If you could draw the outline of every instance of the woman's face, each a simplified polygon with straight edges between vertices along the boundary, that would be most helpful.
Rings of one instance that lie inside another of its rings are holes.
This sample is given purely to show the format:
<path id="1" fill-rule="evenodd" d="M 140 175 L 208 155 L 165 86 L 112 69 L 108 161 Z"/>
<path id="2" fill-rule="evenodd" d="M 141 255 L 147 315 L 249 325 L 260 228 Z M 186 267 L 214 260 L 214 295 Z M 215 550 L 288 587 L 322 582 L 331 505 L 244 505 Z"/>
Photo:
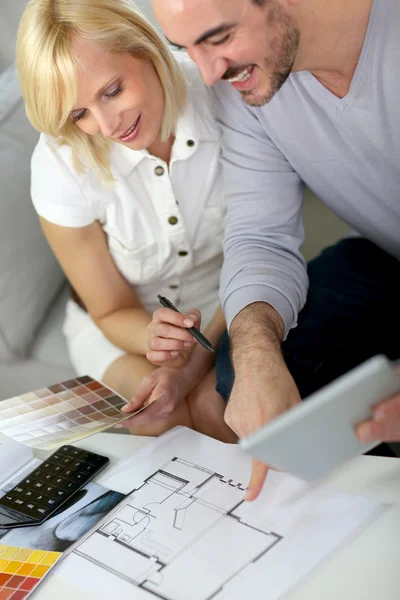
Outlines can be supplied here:
<path id="1" fill-rule="evenodd" d="M 73 51 L 78 60 L 78 96 L 77 101 L 70 114 L 71 118 L 77 127 L 89 135 L 100 135 L 110 140 L 123 144 L 132 149 L 137 150 L 145 149 L 158 140 L 164 112 L 164 96 L 161 83 L 151 61 L 136 58 L 128 53 L 114 53 L 91 41 L 76 39 L 73 45 Z"/>

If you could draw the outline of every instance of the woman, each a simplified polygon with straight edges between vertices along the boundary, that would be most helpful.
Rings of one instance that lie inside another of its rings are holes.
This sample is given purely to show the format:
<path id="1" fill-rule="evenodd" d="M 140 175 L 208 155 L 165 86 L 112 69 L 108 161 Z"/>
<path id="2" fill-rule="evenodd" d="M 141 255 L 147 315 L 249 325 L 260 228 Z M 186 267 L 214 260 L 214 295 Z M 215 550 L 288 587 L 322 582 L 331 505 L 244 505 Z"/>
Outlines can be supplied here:
<path id="1" fill-rule="evenodd" d="M 205 335 L 216 345 L 225 324 L 218 304 L 218 284 L 221 262 L 224 207 L 219 159 L 219 132 L 213 117 L 209 94 L 192 63 L 183 57 L 175 60 L 155 30 L 126 0 L 31 0 L 21 20 L 17 44 L 17 59 L 20 81 L 29 120 L 42 133 L 32 158 L 32 199 L 47 239 L 75 292 L 68 302 L 64 330 L 71 360 L 78 374 L 86 373 L 105 382 L 126 398 L 131 398 L 142 379 L 156 368 L 146 357 L 148 350 L 148 329 L 158 332 L 149 357 L 159 365 L 157 350 L 169 359 L 164 365 L 175 366 L 186 360 L 185 352 L 190 352 L 190 379 L 179 378 L 179 400 L 188 394 L 213 366 L 208 352 L 198 346 L 184 328 L 199 323 L 200 312 L 189 307 L 196 305 L 201 310 Z M 185 399 L 169 417 L 160 418 L 136 432 L 155 435 L 177 423 L 196 427 Z M 185 314 L 175 329 L 169 310 L 152 315 L 158 306 L 157 293 L 167 296 Z M 225 430 L 222 399 L 217 399 L 215 416 L 223 438 Z"/>

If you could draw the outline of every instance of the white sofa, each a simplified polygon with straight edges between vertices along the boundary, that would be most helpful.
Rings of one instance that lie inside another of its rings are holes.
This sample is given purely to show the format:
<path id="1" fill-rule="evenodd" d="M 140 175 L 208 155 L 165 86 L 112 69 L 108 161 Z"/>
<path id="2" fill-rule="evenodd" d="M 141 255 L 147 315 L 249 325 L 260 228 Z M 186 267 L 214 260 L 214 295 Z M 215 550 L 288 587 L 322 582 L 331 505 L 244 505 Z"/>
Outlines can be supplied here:
<path id="1" fill-rule="evenodd" d="M 74 374 L 68 358 L 66 346 L 61 329 L 65 302 L 68 295 L 68 289 L 65 278 L 44 238 L 30 200 L 30 158 L 38 137 L 37 133 L 28 122 L 18 85 L 15 68 L 11 64 L 0 76 L 0 203 L 2 214 L 0 222 L 0 241 L 2 250 L 0 254 L 0 399 L 69 378 Z"/>

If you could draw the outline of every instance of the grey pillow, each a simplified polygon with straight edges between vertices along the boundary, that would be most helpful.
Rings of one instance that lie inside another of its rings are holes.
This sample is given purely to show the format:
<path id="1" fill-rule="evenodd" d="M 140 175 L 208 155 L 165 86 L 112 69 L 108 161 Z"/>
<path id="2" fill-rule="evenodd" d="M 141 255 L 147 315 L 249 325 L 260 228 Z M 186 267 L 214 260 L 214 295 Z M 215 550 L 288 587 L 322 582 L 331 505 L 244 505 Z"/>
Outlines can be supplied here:
<path id="1" fill-rule="evenodd" d="M 0 76 L 0 206 L 1 210 L 0 227 L 0 360 L 4 361 L 26 355 L 38 329 L 51 305 L 64 280 L 64 276 L 43 235 L 30 199 L 30 158 L 38 139 L 38 134 L 28 121 L 18 84 L 15 66 L 11 65 Z"/>

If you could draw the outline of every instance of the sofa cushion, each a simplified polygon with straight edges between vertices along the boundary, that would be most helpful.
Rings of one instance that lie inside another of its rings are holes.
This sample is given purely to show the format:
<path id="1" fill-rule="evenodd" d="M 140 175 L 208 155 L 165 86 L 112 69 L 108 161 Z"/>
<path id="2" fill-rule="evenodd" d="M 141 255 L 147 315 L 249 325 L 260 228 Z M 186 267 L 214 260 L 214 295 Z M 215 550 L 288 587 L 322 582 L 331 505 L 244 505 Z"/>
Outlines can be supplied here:
<path id="1" fill-rule="evenodd" d="M 30 359 L 18 359 L 5 365 L 0 363 L 0 401 L 20 394 L 73 378 L 76 375 L 71 367 L 52 366 L 51 368 L 47 365 L 37 360 L 29 358 Z"/>
<path id="2" fill-rule="evenodd" d="M 30 158 L 39 135 L 31 126 L 26 116 L 23 102 L 19 89 L 15 67 L 12 65 L 0 75 L 0 200 L 2 215 L 0 225 L 0 360 L 9 360 L 26 355 L 37 331 L 54 299 L 65 280 L 63 274 L 45 240 L 30 200 Z"/>
<path id="3" fill-rule="evenodd" d="M 30 357 L 41 361 L 49 365 L 61 367 L 67 367 L 72 368 L 69 358 L 65 337 L 62 331 L 62 328 L 65 317 L 66 304 L 71 295 L 69 285 L 66 284 L 55 300 L 44 323 L 43 323 L 31 349 Z"/>

